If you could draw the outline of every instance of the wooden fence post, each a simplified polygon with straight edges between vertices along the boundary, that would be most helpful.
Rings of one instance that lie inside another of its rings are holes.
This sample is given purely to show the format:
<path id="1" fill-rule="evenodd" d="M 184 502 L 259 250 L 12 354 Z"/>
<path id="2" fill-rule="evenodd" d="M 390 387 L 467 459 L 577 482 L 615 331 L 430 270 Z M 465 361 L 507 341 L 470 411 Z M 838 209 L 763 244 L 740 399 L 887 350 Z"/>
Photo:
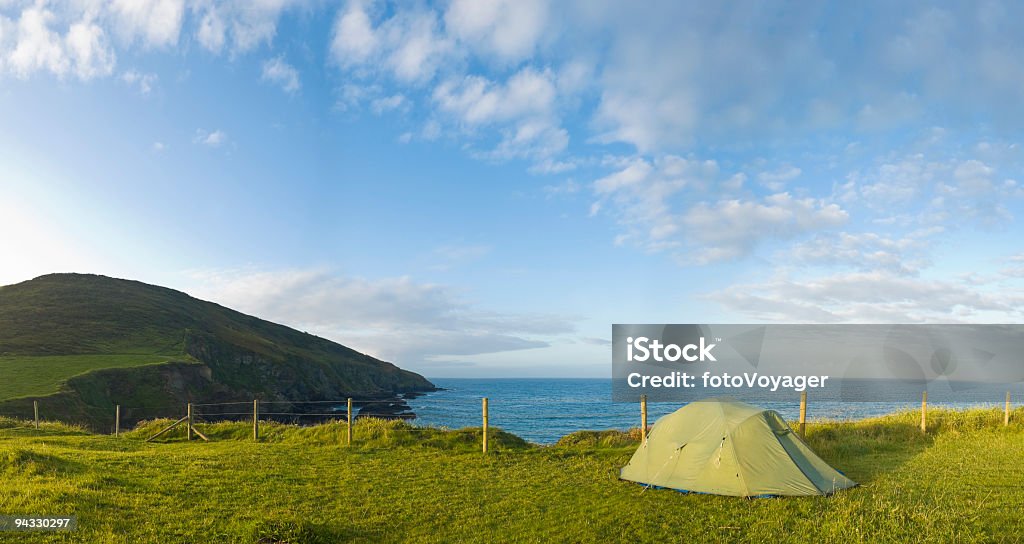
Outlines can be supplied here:
<path id="1" fill-rule="evenodd" d="M 353 403 L 352 398 L 348 398 L 347 403 L 347 445 L 351 445 L 353 437 Z"/>
<path id="2" fill-rule="evenodd" d="M 643 445 L 647 445 L 647 432 L 648 420 L 647 399 L 647 395 L 643 394 L 640 398 L 641 418 L 641 436 Z"/>
<path id="3" fill-rule="evenodd" d="M 39 409 L 38 400 L 33 400 L 34 418 L 34 425 L 37 430 L 40 426 L 39 417 Z"/>
<path id="4" fill-rule="evenodd" d="M 806 425 L 807 401 L 807 391 L 801 392 L 799 414 L 799 424 L 798 428 L 800 437 L 805 439 Z"/>
<path id="5" fill-rule="evenodd" d="M 488 414 L 488 398 L 483 396 L 482 403 L 482 428 L 483 432 L 482 441 L 482 450 L 485 455 L 488 451 L 488 431 L 489 427 Z"/>
<path id="6" fill-rule="evenodd" d="M 147 438 L 145 442 L 149 442 L 162 435 L 168 432 L 179 425 L 183 423 L 187 420 L 188 416 L 185 416 L 168 426 L 163 429 L 157 433 Z"/>
<path id="7" fill-rule="evenodd" d="M 187 440 L 191 440 L 192 438 L 193 418 L 192 403 L 188 403 L 187 406 Z"/>
<path id="8" fill-rule="evenodd" d="M 258 441 L 259 437 L 258 422 L 258 399 L 253 399 L 253 437 L 254 441 Z"/>
<path id="9" fill-rule="evenodd" d="M 115 406 L 115 418 L 114 435 L 115 437 L 119 436 L 120 428 L 120 406 L 119 404 Z"/>
<path id="10" fill-rule="evenodd" d="M 927 390 L 925 390 L 922 395 L 921 414 L 921 420 L 920 425 L 922 433 L 926 433 L 927 415 L 926 417 L 927 407 Z"/>
<path id="11" fill-rule="evenodd" d="M 1010 393 L 1008 390 L 1006 393 L 1005 403 L 1004 422 L 1004 426 L 1008 426 L 1009 424 L 1011 405 L 1011 398 Z"/>

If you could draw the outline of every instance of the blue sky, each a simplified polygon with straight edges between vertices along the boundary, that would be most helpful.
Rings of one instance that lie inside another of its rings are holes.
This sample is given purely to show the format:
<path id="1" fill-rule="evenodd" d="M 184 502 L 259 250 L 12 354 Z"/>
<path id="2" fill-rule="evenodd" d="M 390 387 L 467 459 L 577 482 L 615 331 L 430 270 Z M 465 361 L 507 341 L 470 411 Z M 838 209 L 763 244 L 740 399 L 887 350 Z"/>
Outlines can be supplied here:
<path id="1" fill-rule="evenodd" d="M 158 283 L 333 339 L 432 376 L 608 376 L 610 324 L 653 322 L 1020 322 L 1024 260 L 1021 237 L 1024 96 L 1024 41 L 1013 26 L 1024 14 L 1015 2 L 804 4 L 567 1 L 335 2 L 292 0 L 228 1 L 183 0 L 43 1 L 0 0 L 0 284 L 57 271 L 94 272 Z"/>

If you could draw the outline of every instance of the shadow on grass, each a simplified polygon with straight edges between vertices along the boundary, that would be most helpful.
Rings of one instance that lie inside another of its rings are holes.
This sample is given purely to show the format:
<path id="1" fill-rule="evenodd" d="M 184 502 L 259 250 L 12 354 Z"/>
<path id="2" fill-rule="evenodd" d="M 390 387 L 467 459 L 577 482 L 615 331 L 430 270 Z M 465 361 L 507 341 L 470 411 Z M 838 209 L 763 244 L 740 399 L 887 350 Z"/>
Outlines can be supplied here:
<path id="1" fill-rule="evenodd" d="M 18 448 L 7 450 L 0 449 L 0 473 L 5 479 L 29 476 L 67 476 L 73 474 L 81 474 L 87 472 L 88 468 L 85 464 L 49 454 L 44 454 L 30 449 Z"/>
<path id="2" fill-rule="evenodd" d="M 247 541 L 259 544 L 331 544 L 351 541 L 355 539 L 365 539 L 384 538 L 384 533 L 372 534 L 349 527 L 342 528 L 332 524 L 303 521 L 281 520 L 269 520 L 256 523 L 249 534 Z"/>
<path id="3" fill-rule="evenodd" d="M 808 426 L 806 442 L 826 462 L 849 477 L 862 484 L 868 484 L 901 466 L 932 445 L 935 437 L 921 433 L 919 426 L 908 422 L 876 421 L 865 422 L 814 424 Z"/>

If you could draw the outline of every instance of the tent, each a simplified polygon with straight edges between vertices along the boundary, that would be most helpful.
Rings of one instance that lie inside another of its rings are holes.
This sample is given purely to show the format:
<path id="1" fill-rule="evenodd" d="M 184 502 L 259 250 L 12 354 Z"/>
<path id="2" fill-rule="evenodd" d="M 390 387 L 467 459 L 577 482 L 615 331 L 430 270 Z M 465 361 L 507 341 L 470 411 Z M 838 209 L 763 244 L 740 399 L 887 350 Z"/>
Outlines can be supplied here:
<path id="1" fill-rule="evenodd" d="M 776 412 L 734 400 L 714 398 L 691 403 L 659 419 L 652 428 L 646 443 L 641 445 L 620 473 L 620 479 L 682 491 L 745 497 L 828 495 L 836 491 L 858 485 L 820 459 Z"/>

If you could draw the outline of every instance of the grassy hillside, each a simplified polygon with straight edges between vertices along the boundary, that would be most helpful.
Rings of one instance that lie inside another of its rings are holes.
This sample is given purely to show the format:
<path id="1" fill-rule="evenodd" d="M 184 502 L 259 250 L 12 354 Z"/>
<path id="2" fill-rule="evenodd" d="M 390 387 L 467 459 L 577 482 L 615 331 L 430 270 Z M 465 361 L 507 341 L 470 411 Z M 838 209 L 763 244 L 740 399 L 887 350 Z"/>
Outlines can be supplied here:
<path id="1" fill-rule="evenodd" d="M 314 400 L 352 397 L 382 397 L 404 392 L 430 390 L 434 387 L 421 376 L 330 341 L 161 287 L 101 276 L 76 274 L 55 274 L 0 288 L 0 369 L 11 376 L 0 389 L 0 413 L 24 410 L 24 397 L 59 392 L 48 402 L 53 417 L 81 422 L 96 428 L 105 428 L 113 403 L 129 407 L 129 422 L 160 415 L 144 407 L 194 401 L 217 402 L 261 398 L 267 400 Z M 175 361 L 167 365 L 153 365 L 164 361 Z"/>
<path id="2" fill-rule="evenodd" d="M 206 426 L 213 443 L 183 442 L 179 434 L 158 445 L 141 441 L 157 424 L 151 424 L 125 437 L 97 436 L 55 424 L 37 432 L 26 425 L 0 420 L 0 474 L 4 475 L 0 511 L 8 513 L 77 513 L 81 528 L 68 536 L 8 535 L 11 542 L 398 542 L 492 542 L 496 541 L 553 542 L 1020 542 L 1024 537 L 1018 514 L 1024 507 L 1024 470 L 1018 461 L 1024 457 L 1024 410 L 1017 410 L 1010 428 L 1002 428 L 1000 414 L 993 410 L 961 414 L 936 412 L 929 436 L 921 436 L 912 413 L 856 423 L 811 425 L 808 441 L 827 460 L 863 485 L 827 498 L 738 499 L 651 489 L 617 480 L 617 473 L 637 445 L 621 433 L 579 433 L 555 447 L 533 447 L 508 435 L 494 435 L 495 455 L 479 454 L 476 429 L 449 432 L 412 430 L 401 422 L 359 421 L 356 447 L 338 446 L 345 427 L 334 424 L 305 428 L 268 424 L 265 443 L 252 444 L 248 425 L 229 423 Z"/>
<path id="3" fill-rule="evenodd" d="M 176 357 L 168 355 L 65 355 L 61 356 L 12 356 L 0 357 L 0 375 L 6 378 L 0 382 L 0 400 L 25 396 L 43 396 L 57 393 L 59 389 L 68 379 L 95 369 L 131 367 L 168 362 Z"/>

